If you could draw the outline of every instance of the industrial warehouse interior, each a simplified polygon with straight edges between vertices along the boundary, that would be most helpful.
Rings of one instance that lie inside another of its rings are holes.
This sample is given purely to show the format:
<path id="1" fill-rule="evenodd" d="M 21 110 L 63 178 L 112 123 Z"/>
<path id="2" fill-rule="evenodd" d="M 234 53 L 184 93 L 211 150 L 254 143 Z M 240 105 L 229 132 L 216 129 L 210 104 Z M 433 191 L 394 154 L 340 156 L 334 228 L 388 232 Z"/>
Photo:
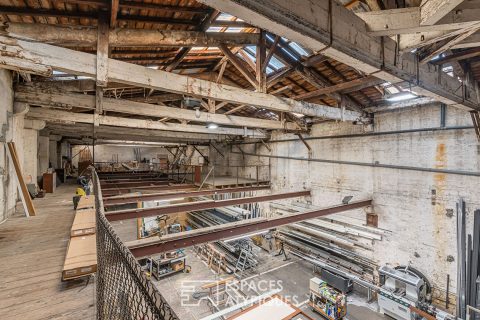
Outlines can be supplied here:
<path id="1" fill-rule="evenodd" d="M 0 319 L 243 320 L 341 320 L 473 320 L 480 317 L 480 0 L 42 0 L 36 1 L 0 0 L 0 208 Z"/>

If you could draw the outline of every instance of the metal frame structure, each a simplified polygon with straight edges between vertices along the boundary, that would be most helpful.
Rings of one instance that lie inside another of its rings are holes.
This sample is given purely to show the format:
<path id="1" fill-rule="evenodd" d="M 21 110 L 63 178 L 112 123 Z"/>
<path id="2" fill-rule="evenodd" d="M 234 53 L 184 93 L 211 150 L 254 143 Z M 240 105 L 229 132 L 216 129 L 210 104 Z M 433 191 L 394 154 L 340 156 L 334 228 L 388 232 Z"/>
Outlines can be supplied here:
<path id="1" fill-rule="evenodd" d="M 126 244 L 132 253 L 137 258 L 171 250 L 174 250 L 213 241 L 240 236 L 242 235 L 247 236 L 253 233 L 278 227 L 284 225 L 350 210 L 354 209 L 363 208 L 372 205 L 372 200 L 364 200 L 362 201 L 352 202 L 348 204 L 339 205 L 298 214 L 285 215 L 280 217 L 272 218 L 263 218 L 251 219 L 241 222 L 236 222 L 224 224 L 220 226 L 209 227 L 165 236 L 159 239 L 154 238 L 132 241 Z"/>
<path id="2" fill-rule="evenodd" d="M 221 200 L 210 200 L 176 204 L 168 206 L 126 210 L 112 211 L 105 214 L 107 220 L 114 221 L 144 217 L 168 214 L 191 211 L 203 210 L 242 204 L 268 201 L 305 196 L 311 196 L 310 191 L 300 191 L 296 192 L 284 193 L 260 196 Z"/>
<path id="3" fill-rule="evenodd" d="M 207 196 L 219 194 L 229 193 L 246 192 L 262 190 L 266 190 L 270 189 L 270 185 L 263 185 L 259 186 L 241 187 L 236 188 L 214 189 L 188 192 L 188 191 L 171 192 L 165 193 L 145 194 L 132 196 L 116 197 L 104 198 L 104 206 L 107 207 L 114 205 L 118 205 L 134 203 L 141 201 L 162 200 L 172 199 L 182 197 L 188 197 Z"/>

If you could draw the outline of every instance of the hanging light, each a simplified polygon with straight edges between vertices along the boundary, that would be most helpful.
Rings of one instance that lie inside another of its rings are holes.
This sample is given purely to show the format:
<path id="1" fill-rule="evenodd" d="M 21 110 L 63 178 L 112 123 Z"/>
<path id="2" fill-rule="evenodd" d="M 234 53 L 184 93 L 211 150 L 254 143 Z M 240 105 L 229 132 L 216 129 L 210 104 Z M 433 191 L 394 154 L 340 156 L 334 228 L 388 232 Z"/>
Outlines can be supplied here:
<path id="1" fill-rule="evenodd" d="M 207 128 L 213 130 L 218 128 L 218 125 L 215 123 L 208 123 L 207 126 Z"/>

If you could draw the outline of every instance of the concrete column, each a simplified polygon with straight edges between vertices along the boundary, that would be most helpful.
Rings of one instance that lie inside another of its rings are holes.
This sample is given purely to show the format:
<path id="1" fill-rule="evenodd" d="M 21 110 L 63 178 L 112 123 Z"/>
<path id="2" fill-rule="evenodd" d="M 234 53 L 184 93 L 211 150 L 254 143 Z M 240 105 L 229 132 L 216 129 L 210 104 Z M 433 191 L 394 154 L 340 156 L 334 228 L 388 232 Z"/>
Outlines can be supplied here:
<path id="1" fill-rule="evenodd" d="M 0 221 L 4 220 L 13 214 L 15 208 L 16 198 L 16 186 L 14 178 L 14 169 L 7 157 L 6 152 L 6 148 L 2 146 L 0 150 Z M 10 71 L 4 69 L 0 69 L 0 141 L 5 143 L 6 142 L 13 141 L 12 119 L 13 109 L 13 88 L 12 75 Z"/>
<path id="2" fill-rule="evenodd" d="M 49 140 L 50 140 L 48 136 L 39 136 L 38 139 L 38 175 L 42 175 L 46 172 L 49 167 L 49 157 L 50 159 L 49 152 Z"/>
<path id="3" fill-rule="evenodd" d="M 23 152 L 24 156 L 23 167 L 23 173 L 26 183 L 33 183 L 37 184 L 38 168 L 39 155 L 38 154 L 38 141 L 39 131 L 45 127 L 45 121 L 34 120 L 24 119 L 24 137 Z"/>
<path id="4" fill-rule="evenodd" d="M 62 137 L 57 135 L 50 135 L 49 138 L 49 162 L 52 166 L 55 170 L 56 169 L 60 168 L 60 165 L 58 151 L 57 145 L 58 147 L 58 141 L 60 141 Z"/>

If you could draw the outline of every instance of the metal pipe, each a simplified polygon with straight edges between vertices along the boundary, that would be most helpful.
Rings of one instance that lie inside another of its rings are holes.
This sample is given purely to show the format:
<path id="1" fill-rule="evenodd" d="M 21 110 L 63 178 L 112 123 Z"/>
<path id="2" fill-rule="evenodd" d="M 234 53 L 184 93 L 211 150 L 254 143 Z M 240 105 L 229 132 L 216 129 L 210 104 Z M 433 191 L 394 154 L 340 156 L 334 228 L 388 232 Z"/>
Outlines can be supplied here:
<path id="1" fill-rule="evenodd" d="M 458 175 L 471 176 L 475 176 L 480 177 L 480 172 L 467 171 L 444 169 L 432 168 L 428 168 L 408 166 L 395 165 L 375 163 L 358 162 L 352 161 L 333 160 L 325 159 L 307 158 L 295 157 L 281 156 L 261 154 L 257 154 L 244 152 L 245 153 L 235 152 L 230 152 L 234 154 L 239 154 L 271 158 L 284 159 L 291 160 L 308 161 L 325 163 L 340 164 L 362 166 L 383 168 L 394 169 L 406 170 L 427 172 L 436 173 L 453 174 Z"/>
<path id="2" fill-rule="evenodd" d="M 480 309 L 475 308 L 469 305 L 467 305 L 467 311 L 466 320 L 470 320 L 470 315 L 472 311 L 476 313 L 480 314 Z"/>
<path id="3" fill-rule="evenodd" d="M 422 128 L 399 130 L 378 132 L 374 132 L 354 134 L 335 135 L 329 136 L 303 137 L 304 140 L 319 140 L 330 139 L 353 138 L 357 138 L 388 135 L 409 133 L 426 132 L 446 131 L 457 130 L 465 130 L 474 129 L 474 126 L 453 126 L 451 127 L 438 127 Z M 274 143 L 291 142 L 302 141 L 298 138 L 292 138 L 290 139 L 284 139 L 272 140 L 266 141 L 269 143 Z M 232 143 L 232 145 L 249 144 L 254 144 L 263 143 L 260 141 L 255 141 L 251 142 L 238 142 Z"/>

